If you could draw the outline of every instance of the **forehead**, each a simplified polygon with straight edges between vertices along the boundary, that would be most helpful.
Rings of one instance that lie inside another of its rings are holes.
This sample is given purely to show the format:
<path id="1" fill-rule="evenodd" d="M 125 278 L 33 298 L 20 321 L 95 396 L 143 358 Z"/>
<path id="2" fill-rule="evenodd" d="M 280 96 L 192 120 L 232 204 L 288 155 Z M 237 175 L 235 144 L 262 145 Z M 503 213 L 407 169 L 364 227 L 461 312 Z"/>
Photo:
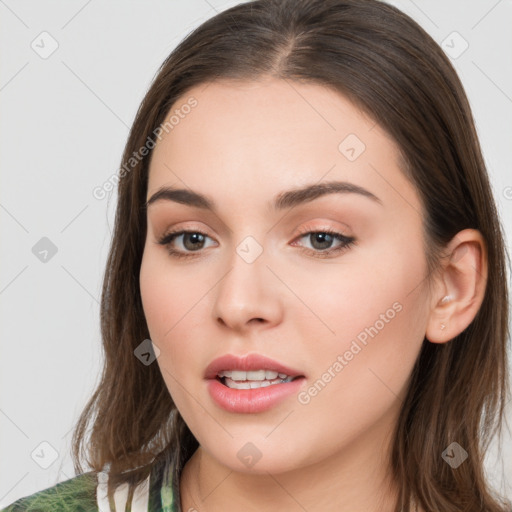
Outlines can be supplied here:
<path id="1" fill-rule="evenodd" d="M 376 125 L 343 96 L 318 84 L 300 84 L 287 80 L 263 79 L 256 82 L 244 82 L 223 80 L 197 86 L 189 91 L 172 106 L 166 118 L 173 117 L 173 127 L 163 138 L 157 146 L 155 160 L 162 151 L 165 157 L 171 156 L 171 152 L 178 157 L 195 148 L 201 148 L 202 152 L 215 153 L 216 147 L 223 147 L 224 153 L 216 156 L 224 160 L 229 157 L 247 162 L 254 161 L 260 156 L 286 157 L 289 161 L 300 160 L 304 157 L 328 150 L 328 154 L 337 156 L 339 152 L 338 145 L 349 132 L 358 136 L 361 141 L 370 143 L 370 132 Z M 188 114 L 174 115 L 179 113 L 192 97 L 198 103 Z M 189 154 L 197 160 L 201 160 L 201 154 Z"/>
<path id="2" fill-rule="evenodd" d="M 338 92 L 318 84 L 307 84 L 271 78 L 255 82 L 244 82 L 223 80 L 200 85 L 190 90 L 171 107 L 166 119 L 174 115 L 172 129 L 165 133 L 153 151 L 149 176 L 148 197 L 162 185 L 186 187 L 204 191 L 216 190 L 227 199 L 230 195 L 245 192 L 256 198 L 260 193 L 267 201 L 270 190 L 275 191 L 315 181 L 341 179 L 365 186 L 371 183 L 383 193 L 390 194 L 389 183 L 412 189 L 399 169 L 399 151 L 394 142 L 376 123 Z M 417 201 L 413 190 L 409 190 L 410 200 Z M 193 100 L 196 105 L 192 108 L 182 108 Z"/>

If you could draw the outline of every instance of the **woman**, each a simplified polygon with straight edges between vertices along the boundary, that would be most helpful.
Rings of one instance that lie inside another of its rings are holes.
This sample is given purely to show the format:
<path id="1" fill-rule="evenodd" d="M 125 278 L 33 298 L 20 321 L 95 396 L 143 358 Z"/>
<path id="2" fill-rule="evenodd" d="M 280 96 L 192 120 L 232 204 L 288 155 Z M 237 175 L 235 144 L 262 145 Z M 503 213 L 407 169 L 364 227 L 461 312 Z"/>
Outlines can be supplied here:
<path id="1" fill-rule="evenodd" d="M 506 342 L 508 331 L 505 249 L 496 210 L 467 99 L 457 75 L 437 44 L 417 24 L 397 9 L 374 0 L 262 0 L 240 4 L 208 20 L 187 37 L 165 61 L 139 109 L 127 143 L 120 172 L 115 229 L 102 292 L 102 333 L 106 359 L 101 383 L 81 415 L 73 438 L 77 477 L 20 500 L 6 510 L 176 510 L 497 511 L 510 510 L 510 505 L 493 493 L 484 477 L 483 458 L 488 443 L 501 424 L 508 382 Z M 82 460 L 92 469 L 83 474 Z"/>

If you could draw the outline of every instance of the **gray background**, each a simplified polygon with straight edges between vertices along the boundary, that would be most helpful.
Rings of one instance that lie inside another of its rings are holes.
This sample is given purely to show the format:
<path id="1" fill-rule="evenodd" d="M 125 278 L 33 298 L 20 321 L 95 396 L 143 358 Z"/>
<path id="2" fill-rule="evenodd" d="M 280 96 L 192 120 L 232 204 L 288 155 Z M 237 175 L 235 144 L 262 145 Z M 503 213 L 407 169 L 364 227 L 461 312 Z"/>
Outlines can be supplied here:
<path id="1" fill-rule="evenodd" d="M 0 0 L 0 38 L 3 52 L 0 71 L 1 129 L 0 228 L 1 235 L 0 300 L 1 355 L 0 362 L 0 506 L 74 476 L 70 453 L 71 429 L 99 377 L 101 358 L 99 323 L 99 301 L 102 277 L 110 239 L 117 194 L 99 201 L 91 192 L 116 173 L 129 129 L 139 104 L 160 63 L 191 30 L 216 13 L 238 3 L 207 0 L 181 1 L 26 1 Z M 471 102 L 509 247 L 512 228 L 512 62 L 511 0 L 453 1 L 437 0 L 391 1 L 419 22 L 451 56 Z M 512 439 L 507 431 L 501 446 L 494 444 L 487 463 L 493 484 L 512 499 Z M 500 451 L 504 462 L 494 457 Z M 512 418 L 510 401 L 507 416 Z"/>

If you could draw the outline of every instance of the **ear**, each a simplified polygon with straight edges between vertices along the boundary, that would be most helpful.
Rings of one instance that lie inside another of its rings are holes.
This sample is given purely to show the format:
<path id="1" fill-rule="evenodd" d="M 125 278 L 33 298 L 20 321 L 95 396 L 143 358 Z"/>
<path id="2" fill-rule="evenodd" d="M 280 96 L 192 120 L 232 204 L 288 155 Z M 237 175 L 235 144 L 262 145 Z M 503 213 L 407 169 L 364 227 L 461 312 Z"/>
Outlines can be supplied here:
<path id="1" fill-rule="evenodd" d="M 474 229 L 465 229 L 456 234 L 446 247 L 446 256 L 441 259 L 439 275 L 435 279 L 425 337 L 432 343 L 444 343 L 452 339 L 462 332 L 474 319 L 482 303 L 485 293 L 488 269 L 486 244 L 480 232 Z"/>

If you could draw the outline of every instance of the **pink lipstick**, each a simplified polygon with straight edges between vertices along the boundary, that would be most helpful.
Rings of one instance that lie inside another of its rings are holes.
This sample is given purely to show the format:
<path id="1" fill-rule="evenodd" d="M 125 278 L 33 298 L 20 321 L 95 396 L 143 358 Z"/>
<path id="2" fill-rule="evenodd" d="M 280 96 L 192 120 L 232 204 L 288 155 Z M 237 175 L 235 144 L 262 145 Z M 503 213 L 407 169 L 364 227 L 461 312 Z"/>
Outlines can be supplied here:
<path id="1" fill-rule="evenodd" d="M 224 410 L 237 413 L 256 413 L 265 411 L 277 405 L 288 397 L 297 393 L 304 381 L 305 377 L 301 372 L 259 354 L 251 354 L 241 357 L 229 354 L 213 360 L 205 371 L 205 377 L 208 382 L 208 390 L 214 402 Z"/>

